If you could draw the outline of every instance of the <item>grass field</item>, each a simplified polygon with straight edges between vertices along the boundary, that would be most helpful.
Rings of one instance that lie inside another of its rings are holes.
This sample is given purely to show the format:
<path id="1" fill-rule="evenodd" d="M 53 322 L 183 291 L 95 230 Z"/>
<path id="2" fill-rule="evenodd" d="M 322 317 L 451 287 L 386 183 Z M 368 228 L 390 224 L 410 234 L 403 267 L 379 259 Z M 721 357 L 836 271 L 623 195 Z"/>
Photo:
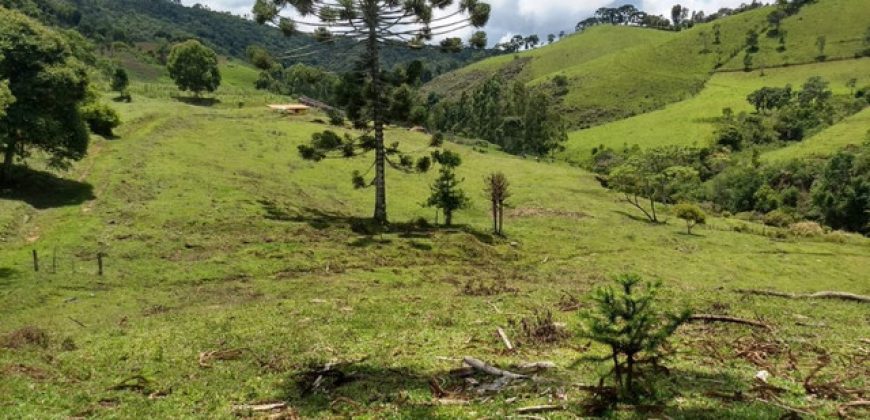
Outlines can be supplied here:
<path id="1" fill-rule="evenodd" d="M 473 87 L 496 74 L 509 79 L 521 80 L 533 86 L 548 82 L 556 75 L 565 75 L 569 81 L 569 93 L 562 98 L 561 109 L 571 127 L 583 127 L 628 117 L 661 108 L 667 104 L 686 99 L 700 91 L 716 66 L 727 62 L 742 49 L 745 41 L 745 34 L 749 29 L 762 27 L 769 8 L 759 9 L 717 20 L 721 27 L 720 44 L 714 44 L 712 23 L 699 25 L 680 32 L 669 32 L 645 28 L 602 25 L 568 37 L 551 45 L 514 55 L 508 55 L 491 58 L 454 72 L 443 75 L 426 85 L 423 89 L 449 97 Z"/>
<path id="2" fill-rule="evenodd" d="M 816 43 L 818 36 L 823 35 L 825 39 L 824 55 L 829 59 L 852 58 L 870 46 L 864 43 L 865 32 L 870 28 L 870 10 L 864 0 L 822 0 L 815 3 L 804 6 L 799 13 L 784 20 L 780 28 L 785 32 L 786 47 L 784 51 L 779 51 L 779 36 L 772 37 L 762 32 L 759 38 L 759 52 L 753 55 L 753 68 L 769 67 L 817 61 L 820 52 Z M 739 55 L 722 68 L 724 69 L 744 69 L 743 56 Z"/>
<path id="3" fill-rule="evenodd" d="M 575 385 L 594 383 L 601 369 L 587 362 L 570 367 L 578 357 L 603 354 L 603 349 L 572 337 L 548 345 L 524 336 L 518 322 L 546 310 L 573 335 L 579 322 L 569 304 L 612 275 L 630 270 L 664 282 L 666 306 L 759 319 L 776 327 L 773 332 L 755 332 L 741 325 L 687 325 L 677 333 L 670 373 L 661 385 L 662 405 L 640 409 L 623 406 L 615 417 L 780 419 L 786 410 L 758 400 L 753 378 L 760 369 L 770 370 L 778 404 L 833 417 L 839 401 L 808 397 L 801 384 L 823 350 L 840 362 L 866 353 L 867 309 L 858 303 L 741 296 L 732 290 L 746 286 L 801 293 L 829 289 L 868 294 L 869 240 L 845 234 L 801 239 L 756 226 L 741 234 L 732 228 L 744 222 L 715 219 L 689 237 L 681 224 L 648 225 L 583 170 L 449 144 L 465 159 L 458 171 L 474 206 L 457 214 L 457 229 L 424 228 L 404 223 L 422 217 L 433 219 L 433 210 L 421 208 L 433 175 L 388 174 L 389 209 L 396 231 L 378 235 L 356 233 L 361 218 L 369 217 L 373 192 L 351 189 L 350 170 L 367 171 L 369 159 L 309 163 L 298 158 L 295 147 L 324 126 L 311 122 L 316 116 L 287 118 L 269 112 L 263 105 L 278 98 L 229 87 L 212 107 L 193 106 L 171 98 L 171 89 L 133 85 L 134 103 L 117 105 L 125 121 L 114 140 L 94 139 L 89 157 L 65 172 L 0 201 L 0 418 L 106 417 L 111 418 L 234 418 L 232 404 L 285 401 L 303 417 L 479 418 L 509 416 L 524 406 L 564 400 L 567 409 L 550 413 L 558 418 L 581 413 L 588 396 Z M 528 361 L 553 360 L 559 368 L 490 396 L 464 390 L 448 374 L 466 354 L 506 367 Z M 496 170 L 506 172 L 514 190 L 504 239 L 491 237 L 481 178 Z M 845 385 L 867 388 L 867 365 L 843 363 L 822 369 L 819 381 L 857 372 Z M 322 383 L 321 392 L 308 393 L 312 367 L 327 362 L 354 362 Z M 386 134 L 407 150 L 426 151 L 426 137 L 395 128 Z M 435 398 L 428 384 L 431 377 L 458 393 L 449 398 Z M 28 326 L 46 332 L 48 340 L 26 339 L 12 333 Z M 519 346 L 508 353 L 494 331 L 501 325 Z M 105 252 L 105 276 L 97 276 L 96 254 Z M 31 251 L 41 255 L 41 271 L 33 272 Z M 751 348 L 767 349 L 754 359 L 740 353 Z M 737 391 L 748 398 L 731 401 Z"/>
<path id="4" fill-rule="evenodd" d="M 638 143 L 642 148 L 669 145 L 688 145 L 706 146 L 712 141 L 715 128 L 715 119 L 721 116 L 723 108 L 731 108 L 735 113 L 754 110 L 745 98 L 750 92 L 765 86 L 781 87 L 789 84 L 797 88 L 811 76 L 821 76 L 830 82 L 829 88 L 836 94 L 849 94 L 850 90 L 845 83 L 852 78 L 857 78 L 860 86 L 870 82 L 870 58 L 813 64 L 765 70 L 762 77 L 762 71 L 718 73 L 714 75 L 699 94 L 689 99 L 669 105 L 662 109 L 604 125 L 569 133 L 569 139 L 561 156 L 569 161 L 584 162 L 591 158 L 591 150 L 601 145 L 619 150 Z M 798 144 L 770 153 L 774 155 L 799 157 L 804 153 L 829 154 L 847 144 L 861 143 L 868 128 L 866 110 Z"/>

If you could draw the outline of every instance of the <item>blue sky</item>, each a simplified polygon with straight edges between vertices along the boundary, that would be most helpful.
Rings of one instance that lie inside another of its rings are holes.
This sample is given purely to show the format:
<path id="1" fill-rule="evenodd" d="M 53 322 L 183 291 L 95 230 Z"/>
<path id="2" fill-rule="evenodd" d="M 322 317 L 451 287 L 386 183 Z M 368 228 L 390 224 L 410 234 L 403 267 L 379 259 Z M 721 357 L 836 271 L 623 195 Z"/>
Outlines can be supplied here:
<path id="1" fill-rule="evenodd" d="M 548 33 L 557 34 L 561 31 L 571 32 L 578 21 L 591 15 L 598 7 L 619 5 L 629 3 L 634 4 L 642 10 L 655 14 L 669 16 L 671 7 L 678 3 L 692 10 L 702 10 L 708 14 L 722 7 L 734 7 L 752 0 L 629 0 L 622 1 L 605 0 L 487 0 L 493 7 L 490 23 L 485 29 L 491 41 L 505 39 L 515 34 L 539 34 L 543 40 Z M 248 14 L 255 0 L 181 0 L 186 6 L 198 3 L 209 6 L 211 9 L 228 11 L 240 15 Z M 471 31 L 467 30 L 455 36 L 466 36 Z"/>

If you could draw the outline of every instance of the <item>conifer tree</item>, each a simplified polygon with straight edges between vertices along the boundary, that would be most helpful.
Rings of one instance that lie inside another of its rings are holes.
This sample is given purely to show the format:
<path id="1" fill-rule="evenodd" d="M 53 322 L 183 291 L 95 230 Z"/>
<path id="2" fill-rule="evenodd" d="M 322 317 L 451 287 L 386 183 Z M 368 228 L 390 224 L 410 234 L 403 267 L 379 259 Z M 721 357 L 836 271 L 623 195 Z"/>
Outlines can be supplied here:
<path id="1" fill-rule="evenodd" d="M 339 38 L 352 42 L 352 46 L 362 46 L 361 67 L 365 71 L 369 88 L 366 93 L 374 135 L 365 134 L 355 139 L 349 138 L 329 149 L 321 148 L 327 144 L 314 141 L 299 148 L 302 156 L 325 156 L 331 154 L 351 156 L 374 151 L 374 178 L 372 182 L 375 188 L 374 220 L 382 225 L 388 223 L 385 175 L 387 165 L 404 170 L 409 169 L 400 164 L 409 159 L 400 157 L 400 162 L 391 161 L 388 155 L 399 155 L 397 148 L 384 146 L 384 121 L 387 113 L 384 83 L 381 65 L 381 50 L 386 42 L 405 41 L 412 48 L 423 48 L 425 43 L 437 36 L 448 34 L 467 27 L 483 27 L 489 19 L 490 5 L 476 0 L 404 0 L 257 0 L 253 10 L 258 23 L 272 22 L 286 34 L 306 33 L 323 42 L 333 42 Z M 461 41 L 456 38 L 448 38 L 442 41 L 442 50 L 455 51 L 461 47 Z M 471 39 L 472 46 L 480 48 L 486 45 L 485 35 L 478 31 Z M 298 17 L 281 16 L 282 9 L 293 8 Z M 357 173 L 354 177 L 354 186 L 368 186 L 366 182 L 361 182 Z"/>
<path id="2" fill-rule="evenodd" d="M 461 164 L 461 158 L 456 154 L 450 151 L 446 150 L 433 152 L 433 159 L 440 164 L 439 176 L 431 186 L 431 194 L 425 205 L 428 207 L 434 207 L 441 210 L 444 215 L 445 226 L 451 226 L 454 212 L 461 209 L 467 208 L 470 202 L 464 192 L 458 185 L 463 181 L 455 176 L 455 168 Z"/>

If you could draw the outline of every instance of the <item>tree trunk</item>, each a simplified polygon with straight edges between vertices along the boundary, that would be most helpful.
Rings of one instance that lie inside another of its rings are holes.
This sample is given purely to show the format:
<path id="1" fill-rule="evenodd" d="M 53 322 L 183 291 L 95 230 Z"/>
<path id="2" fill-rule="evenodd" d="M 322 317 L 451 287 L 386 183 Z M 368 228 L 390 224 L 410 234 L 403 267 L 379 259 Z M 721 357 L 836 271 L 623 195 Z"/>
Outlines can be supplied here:
<path id="1" fill-rule="evenodd" d="M 652 216 L 652 220 L 655 224 L 656 223 L 658 222 L 655 208 L 655 202 L 653 196 L 651 196 L 650 198 L 651 212 Z"/>
<path id="2" fill-rule="evenodd" d="M 15 142 L 9 139 L 4 152 L 4 161 L 3 163 L 2 174 L 0 174 L 0 185 L 10 185 L 12 181 L 12 174 L 15 152 Z"/>
<path id="3" fill-rule="evenodd" d="M 445 209 L 444 212 L 445 226 L 450 227 L 452 224 L 452 211 L 449 211 Z"/>
<path id="4" fill-rule="evenodd" d="M 498 229 L 498 233 L 499 235 L 503 235 L 503 227 L 504 207 L 504 203 L 500 201 L 499 206 L 499 220 L 498 225 L 499 225 Z"/>
<path id="5" fill-rule="evenodd" d="M 498 214 L 499 214 L 498 208 L 498 204 L 496 200 L 492 200 L 492 213 L 493 231 L 495 234 L 499 234 Z"/>
<path id="6" fill-rule="evenodd" d="M 379 47 L 377 35 L 377 18 L 371 17 L 369 24 L 368 50 L 370 63 L 370 73 L 372 78 L 373 94 L 372 113 L 375 135 L 375 199 L 374 220 L 381 225 L 386 225 L 388 221 L 386 207 L 385 164 L 384 130 L 382 94 L 381 72 L 379 56 Z"/>

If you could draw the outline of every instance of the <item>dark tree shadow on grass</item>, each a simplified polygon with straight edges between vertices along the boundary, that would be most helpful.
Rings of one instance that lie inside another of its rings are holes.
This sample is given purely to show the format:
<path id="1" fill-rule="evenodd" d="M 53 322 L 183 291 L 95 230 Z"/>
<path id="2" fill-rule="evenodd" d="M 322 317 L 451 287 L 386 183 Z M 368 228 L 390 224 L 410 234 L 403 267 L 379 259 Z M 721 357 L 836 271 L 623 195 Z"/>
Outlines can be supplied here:
<path id="1" fill-rule="evenodd" d="M 495 237 L 491 234 L 480 231 L 466 225 L 456 225 L 449 227 L 438 226 L 414 221 L 408 222 L 393 222 L 386 226 L 379 225 L 370 218 L 366 218 L 346 215 L 314 208 L 303 208 L 292 213 L 267 200 L 261 200 L 260 203 L 266 214 L 267 219 L 277 221 L 287 221 L 307 224 L 316 230 L 335 229 L 346 229 L 363 236 L 351 243 L 352 246 L 363 247 L 379 244 L 386 244 L 391 242 L 382 235 L 395 234 L 404 239 L 429 239 L 436 233 L 456 234 L 463 233 L 472 235 L 481 242 L 488 244 L 495 244 Z"/>
<path id="2" fill-rule="evenodd" d="M 179 96 L 174 98 L 183 103 L 190 105 L 206 107 L 210 107 L 222 102 L 216 98 L 192 97 Z"/>
<path id="3" fill-rule="evenodd" d="M 630 219 L 648 224 L 654 226 L 661 225 L 665 224 L 661 222 L 655 223 L 657 222 L 652 222 L 648 219 L 642 215 L 630 213 L 622 210 L 613 210 L 613 212 L 620 215 Z"/>
<path id="4" fill-rule="evenodd" d="M 398 406 L 403 416 L 411 418 L 430 418 L 434 416 L 432 405 L 415 403 L 407 401 L 408 393 L 418 394 L 422 392 L 430 393 L 429 376 L 407 367 L 383 367 L 367 363 L 339 365 L 324 371 L 322 366 L 313 366 L 292 375 L 286 383 L 283 398 L 293 407 L 298 410 L 302 419 L 328 415 L 357 416 L 364 415 L 373 415 L 378 418 L 378 410 L 382 404 L 391 404 Z"/>
<path id="5" fill-rule="evenodd" d="M 12 268 L 0 267 L 0 286 L 5 286 L 11 284 L 11 278 L 16 275 L 18 271 Z"/>
<path id="6" fill-rule="evenodd" d="M 46 209 L 80 204 L 96 198 L 93 193 L 93 188 L 91 184 L 58 177 L 48 172 L 39 171 L 23 167 L 15 167 L 12 184 L 0 188 L 0 199 L 23 201 L 38 209 Z"/>

